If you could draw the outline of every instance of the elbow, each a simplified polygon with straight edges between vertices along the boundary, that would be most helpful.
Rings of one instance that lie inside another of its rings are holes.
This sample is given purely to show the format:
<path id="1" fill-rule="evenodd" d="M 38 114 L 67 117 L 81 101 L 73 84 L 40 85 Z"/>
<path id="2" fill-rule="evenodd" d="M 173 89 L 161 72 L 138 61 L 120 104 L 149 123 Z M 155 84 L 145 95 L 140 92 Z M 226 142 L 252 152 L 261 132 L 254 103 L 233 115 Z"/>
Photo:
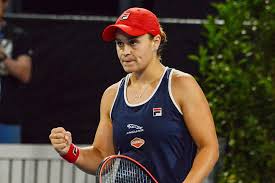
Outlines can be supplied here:
<path id="1" fill-rule="evenodd" d="M 220 154 L 219 149 L 219 144 L 217 143 L 213 143 L 215 144 L 212 144 L 211 148 L 211 152 L 212 158 L 211 158 L 214 165 L 218 162 Z"/>
<path id="2" fill-rule="evenodd" d="M 25 84 L 26 84 L 30 83 L 31 79 L 31 75 L 29 74 L 25 75 L 22 75 L 20 78 L 21 82 Z"/>
<path id="3" fill-rule="evenodd" d="M 212 168 L 214 168 L 217 163 L 218 162 L 220 153 L 219 152 L 219 146 L 217 145 L 212 145 L 207 152 L 208 152 L 209 161 L 211 165 Z"/>
<path id="4" fill-rule="evenodd" d="M 213 166 L 214 168 L 214 166 L 218 161 L 220 153 L 219 152 L 219 147 L 218 143 L 211 143 L 213 144 L 209 144 L 206 146 L 199 148 L 199 151 L 204 152 L 206 153 L 209 159 L 209 160 Z"/>
<path id="5" fill-rule="evenodd" d="M 24 68 L 26 69 L 22 69 L 21 72 L 18 73 L 17 77 L 22 83 L 26 84 L 30 83 L 32 76 L 31 68 Z"/>
<path id="6" fill-rule="evenodd" d="M 215 164 L 216 164 L 219 159 L 220 156 L 219 145 L 216 145 L 214 152 L 214 157 L 213 157 Z"/>
<path id="7" fill-rule="evenodd" d="M 27 56 L 21 56 L 19 60 L 16 62 L 18 62 L 17 65 L 17 74 L 15 74 L 22 83 L 27 84 L 31 81 L 32 74 L 32 70 L 31 59 Z"/>

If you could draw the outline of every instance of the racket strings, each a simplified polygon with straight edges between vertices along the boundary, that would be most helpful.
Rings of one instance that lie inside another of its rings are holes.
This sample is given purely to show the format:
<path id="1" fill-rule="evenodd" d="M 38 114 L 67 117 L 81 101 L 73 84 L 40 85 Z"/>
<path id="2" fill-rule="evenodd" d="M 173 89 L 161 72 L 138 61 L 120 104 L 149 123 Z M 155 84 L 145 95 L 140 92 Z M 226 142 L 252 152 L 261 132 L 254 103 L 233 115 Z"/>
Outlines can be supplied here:
<path id="1" fill-rule="evenodd" d="M 137 165 L 131 162 L 124 159 L 118 158 L 114 159 L 112 159 L 108 162 L 106 164 L 104 169 L 101 173 L 102 182 L 107 183 L 152 183 L 151 178 L 147 175 L 145 171 L 143 170 Z"/>

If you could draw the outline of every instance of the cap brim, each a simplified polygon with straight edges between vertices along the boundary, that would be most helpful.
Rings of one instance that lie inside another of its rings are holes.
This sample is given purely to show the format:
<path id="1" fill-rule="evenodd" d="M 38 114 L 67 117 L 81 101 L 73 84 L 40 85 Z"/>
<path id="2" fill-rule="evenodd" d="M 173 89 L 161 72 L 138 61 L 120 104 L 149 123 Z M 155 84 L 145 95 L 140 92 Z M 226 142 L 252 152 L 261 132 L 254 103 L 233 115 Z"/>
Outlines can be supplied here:
<path id="1" fill-rule="evenodd" d="M 109 42 L 114 40 L 115 38 L 116 31 L 119 29 L 127 34 L 131 36 L 140 36 L 146 34 L 147 32 L 143 30 L 132 27 L 122 24 L 113 24 L 108 26 L 103 30 L 102 37 L 104 41 Z"/>

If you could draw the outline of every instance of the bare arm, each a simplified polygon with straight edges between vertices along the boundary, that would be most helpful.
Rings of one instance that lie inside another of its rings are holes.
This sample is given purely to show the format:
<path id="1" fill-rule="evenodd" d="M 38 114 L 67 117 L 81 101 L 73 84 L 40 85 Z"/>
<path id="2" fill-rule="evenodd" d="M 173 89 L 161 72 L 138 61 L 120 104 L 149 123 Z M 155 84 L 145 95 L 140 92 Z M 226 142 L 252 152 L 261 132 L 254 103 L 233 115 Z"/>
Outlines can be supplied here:
<path id="1" fill-rule="evenodd" d="M 183 183 L 202 183 L 204 179 L 208 176 L 218 159 L 219 153 L 218 146 L 218 142 L 215 129 L 214 123 L 210 109 L 207 101 L 203 92 L 193 77 L 187 74 L 178 71 L 177 70 L 173 76 L 172 85 L 173 94 L 183 113 L 184 118 L 188 129 L 198 148 L 198 151 L 194 160 L 191 170 Z"/>
<path id="2" fill-rule="evenodd" d="M 28 83 L 30 81 L 31 77 L 32 65 L 31 61 L 31 57 L 27 55 L 21 55 L 17 57 L 16 60 L 11 59 L 13 58 L 8 58 L 3 61 L 6 67 L 9 74 L 24 83 Z"/>
<path id="3" fill-rule="evenodd" d="M 110 113 L 111 105 L 113 101 L 115 93 L 115 90 L 112 88 L 108 88 L 103 95 L 101 103 L 100 111 L 100 120 L 98 128 L 95 137 L 94 141 L 91 147 L 84 148 L 80 150 L 80 155 L 77 161 L 76 162 L 76 166 L 83 170 L 84 171 L 90 173 L 95 174 L 97 168 L 102 160 L 106 157 L 115 153 L 114 150 L 113 142 L 112 123 L 109 115 Z"/>
<path id="4" fill-rule="evenodd" d="M 115 84 L 107 89 L 104 93 L 102 97 L 100 109 L 100 120 L 93 144 L 90 147 L 80 148 L 80 153 L 75 165 L 82 170 L 88 173 L 95 174 L 98 166 L 102 160 L 106 157 L 115 153 L 113 144 L 112 127 L 112 123 L 109 114 L 110 114 L 111 106 L 114 100 L 118 84 Z M 70 133 L 66 132 L 63 128 L 59 127 L 52 130 L 50 137 L 52 144 L 56 150 L 61 155 L 67 154 L 71 142 L 71 138 Z"/>

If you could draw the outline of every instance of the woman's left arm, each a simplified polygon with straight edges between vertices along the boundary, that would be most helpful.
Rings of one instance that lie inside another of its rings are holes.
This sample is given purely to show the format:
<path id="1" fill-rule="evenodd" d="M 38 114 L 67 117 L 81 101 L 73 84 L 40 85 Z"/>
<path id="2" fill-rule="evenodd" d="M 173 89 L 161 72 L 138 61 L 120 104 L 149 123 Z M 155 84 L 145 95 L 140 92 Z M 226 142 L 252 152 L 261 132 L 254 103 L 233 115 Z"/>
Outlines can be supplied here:
<path id="1" fill-rule="evenodd" d="M 186 125 L 191 135 L 197 146 L 198 150 L 191 169 L 189 173 L 183 183 L 202 183 L 204 179 L 208 176 L 217 161 L 219 156 L 218 142 L 215 127 L 212 115 L 206 98 L 202 90 L 196 81 L 191 75 L 178 71 L 176 71 L 173 76 L 172 83 L 172 91 L 177 103 L 181 108 Z"/>

